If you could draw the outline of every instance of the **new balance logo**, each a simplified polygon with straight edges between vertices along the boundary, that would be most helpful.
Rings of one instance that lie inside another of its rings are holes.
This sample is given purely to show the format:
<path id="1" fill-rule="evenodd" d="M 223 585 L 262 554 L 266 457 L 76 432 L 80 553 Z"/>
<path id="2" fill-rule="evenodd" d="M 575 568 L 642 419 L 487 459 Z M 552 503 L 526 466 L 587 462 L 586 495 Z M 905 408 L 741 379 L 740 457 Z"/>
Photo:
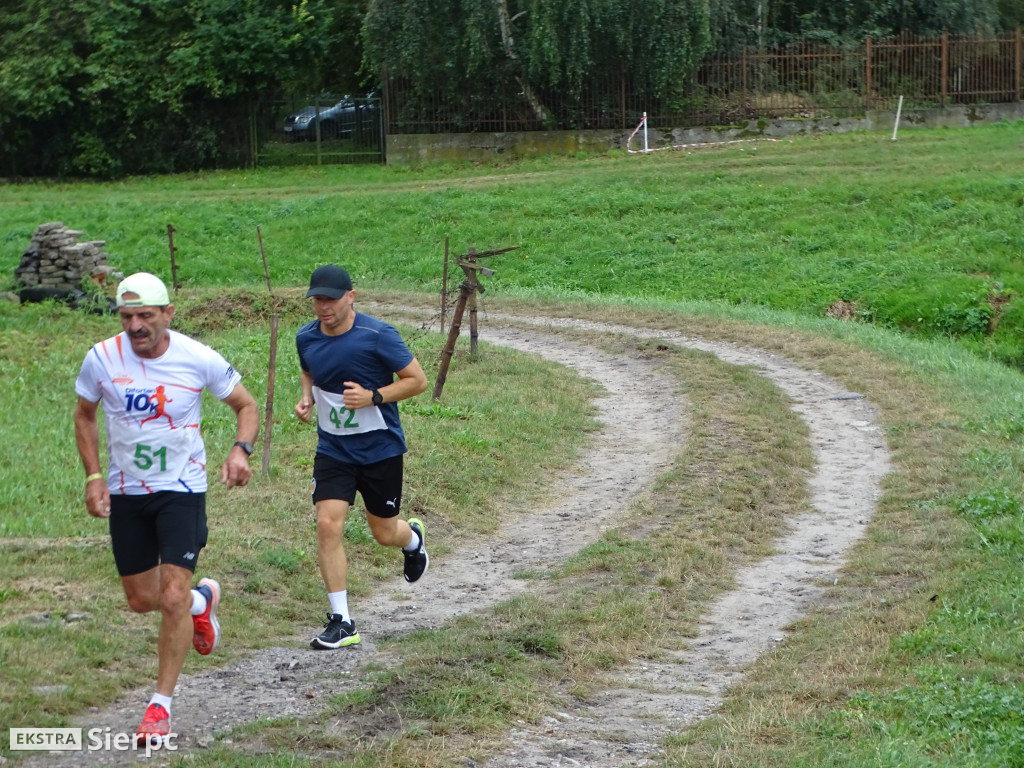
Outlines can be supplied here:
<path id="1" fill-rule="evenodd" d="M 184 559 L 187 560 L 191 561 L 191 560 L 195 559 L 196 555 L 192 552 L 189 552 L 184 555 Z"/>

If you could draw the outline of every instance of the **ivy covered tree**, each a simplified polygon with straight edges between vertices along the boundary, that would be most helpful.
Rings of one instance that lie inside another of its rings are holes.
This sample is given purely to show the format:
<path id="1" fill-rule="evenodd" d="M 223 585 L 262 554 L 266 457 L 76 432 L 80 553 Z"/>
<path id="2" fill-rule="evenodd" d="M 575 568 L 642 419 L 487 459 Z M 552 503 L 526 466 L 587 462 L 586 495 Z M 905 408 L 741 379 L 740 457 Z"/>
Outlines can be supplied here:
<path id="1" fill-rule="evenodd" d="M 557 94 L 559 104 L 579 98 L 595 83 L 619 84 L 626 77 L 655 97 L 671 98 L 706 54 L 710 42 L 708 0 L 422 0 L 371 0 L 362 33 L 367 68 L 406 80 L 406 94 L 437 93 L 446 105 L 473 102 L 479 108 L 512 83 L 536 120 L 546 121 L 551 112 L 543 94 Z"/>
<path id="2" fill-rule="evenodd" d="M 497 17 L 495 13 L 480 15 L 480 3 L 472 0 L 371 0 L 362 28 L 363 47 L 368 71 L 397 73 L 415 83 L 424 84 L 443 83 L 447 93 L 457 93 L 461 86 L 487 74 L 487 67 L 496 61 Z"/>

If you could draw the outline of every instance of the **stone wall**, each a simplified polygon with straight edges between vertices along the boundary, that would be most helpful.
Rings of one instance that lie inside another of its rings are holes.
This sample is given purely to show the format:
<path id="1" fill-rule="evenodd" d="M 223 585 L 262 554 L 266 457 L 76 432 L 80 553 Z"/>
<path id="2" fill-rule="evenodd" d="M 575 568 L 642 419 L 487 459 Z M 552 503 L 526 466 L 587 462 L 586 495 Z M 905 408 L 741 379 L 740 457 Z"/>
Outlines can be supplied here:
<path id="1" fill-rule="evenodd" d="M 580 152 L 598 154 L 614 150 L 644 151 L 644 136 L 638 135 L 629 143 L 630 130 L 545 131 L 497 133 L 397 135 L 387 135 L 386 164 L 477 161 L 488 162 L 501 158 L 515 158 Z M 892 133 L 896 117 L 895 112 L 875 110 L 858 119 L 814 118 L 772 118 L 744 121 L 735 125 L 712 127 L 651 127 L 647 132 L 648 149 L 690 144 L 860 131 Z M 953 106 L 939 109 L 903 109 L 900 117 L 899 129 L 926 127 L 963 127 L 1024 119 L 1024 101 L 1009 104 Z"/>
<path id="2" fill-rule="evenodd" d="M 15 279 L 19 288 L 42 288 L 55 295 L 62 292 L 71 293 L 82 289 L 83 279 L 89 279 L 101 285 L 105 284 L 108 278 L 115 274 L 115 269 L 107 265 L 108 254 L 103 250 L 104 241 L 78 242 L 82 232 L 70 229 L 61 222 L 53 222 L 40 225 L 33 235 L 19 265 L 15 270 Z"/>

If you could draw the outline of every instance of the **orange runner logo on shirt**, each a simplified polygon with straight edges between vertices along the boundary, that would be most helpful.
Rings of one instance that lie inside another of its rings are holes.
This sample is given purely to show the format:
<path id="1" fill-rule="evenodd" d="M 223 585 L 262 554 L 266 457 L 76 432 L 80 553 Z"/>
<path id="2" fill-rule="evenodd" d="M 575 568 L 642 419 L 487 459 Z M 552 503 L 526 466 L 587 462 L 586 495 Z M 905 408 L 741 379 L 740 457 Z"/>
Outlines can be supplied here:
<path id="1" fill-rule="evenodd" d="M 149 398 L 152 415 L 142 420 L 139 424 L 144 424 L 148 421 L 166 417 L 171 428 L 174 428 L 173 421 L 170 415 L 165 412 L 166 403 L 174 401 L 167 397 L 164 385 L 158 385 L 154 394 Z"/>

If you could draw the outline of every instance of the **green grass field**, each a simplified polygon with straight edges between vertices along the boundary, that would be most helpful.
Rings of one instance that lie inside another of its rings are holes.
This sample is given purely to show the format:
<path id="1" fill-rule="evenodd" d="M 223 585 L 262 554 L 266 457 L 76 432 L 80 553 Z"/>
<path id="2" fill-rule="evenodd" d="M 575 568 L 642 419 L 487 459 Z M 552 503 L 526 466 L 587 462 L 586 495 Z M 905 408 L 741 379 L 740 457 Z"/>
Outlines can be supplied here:
<path id="1" fill-rule="evenodd" d="M 404 168 L 340 167 L 129 180 L 113 184 L 10 184 L 0 187 L 0 266 L 8 284 L 36 225 L 58 220 L 105 244 L 112 266 L 170 276 L 166 226 L 173 223 L 182 283 L 175 326 L 220 349 L 241 370 L 258 403 L 266 402 L 268 317 L 282 315 L 273 470 L 248 488 L 245 506 L 214 489 L 208 503 L 223 523 L 212 555 L 233 575 L 232 636 L 243 639 L 230 653 L 188 662 L 189 673 L 230 661 L 248 649 L 283 641 L 322 599 L 311 528 L 282 522 L 303 514 L 313 438 L 289 416 L 298 392 L 291 334 L 309 315 L 300 291 L 313 267 L 333 260 L 349 268 L 363 298 L 421 306 L 428 321 L 440 291 L 445 237 L 453 254 L 518 246 L 489 260 L 485 307 L 617 321 L 766 348 L 834 377 L 878 406 L 894 462 L 876 513 L 829 602 L 802 619 L 786 643 L 757 663 L 717 715 L 666 743 L 666 766 L 987 768 L 1024 765 L 1022 618 L 1024 382 L 1020 287 L 1024 276 L 1024 124 L 905 132 L 896 143 L 879 134 L 818 136 L 741 148 L 533 160 L 490 166 Z M 640 627 L 660 627 L 666 614 L 689 621 L 719 583 L 722 558 L 758 552 L 763 543 L 724 493 L 757 499 L 762 484 L 746 466 L 799 466 L 807 443 L 776 391 L 757 377 L 703 355 L 659 350 L 659 362 L 691 401 L 694 440 L 640 508 L 622 511 L 622 527 L 557 574 L 565 598 L 498 606 L 492 627 L 469 621 L 388 645 L 408 660 L 402 686 L 384 677 L 364 699 L 332 702 L 333 711 L 357 716 L 386 702 L 409 727 L 387 739 L 329 744 L 331 759 L 350 765 L 430 768 L 457 764 L 448 742 L 482 742 L 558 706 L 551 682 L 570 677 L 585 689 L 597 667 L 621 664 L 636 650 L 613 630 L 627 613 Z M 0 304 L 0 632 L 0 726 L 55 726 L 154 677 L 148 618 L 128 613 L 105 544 L 105 528 L 85 514 L 71 419 L 76 370 L 91 343 L 117 331 L 117 320 L 51 305 Z M 412 444 L 408 502 L 451 525 L 437 553 L 495 529 L 508 500 L 544 493 L 528 479 L 537 467 L 570 468 L 587 435 L 592 384 L 551 364 L 493 347 L 474 357 L 461 347 L 439 403 L 424 395 L 406 404 L 403 417 Z M 326 739 L 314 723 L 257 723 L 248 730 L 273 744 L 275 755 L 256 758 L 225 744 L 189 755 L 188 765 L 321 765 L 306 747 Z M 346 534 L 362 565 L 349 589 L 365 594 L 390 574 L 390 561 L 357 528 Z M 433 382 L 443 337 L 411 325 L 402 328 Z M 215 403 L 205 409 L 205 435 L 212 455 L 230 445 L 234 420 Z M 780 467 L 772 477 L 778 514 L 790 514 L 807 501 L 804 489 Z M 687 498 L 700 498 L 722 513 L 714 530 L 692 524 Z M 631 579 L 640 558 L 665 592 L 657 605 Z M 650 540 L 627 535 L 652 508 L 662 513 Z M 522 419 L 535 390 L 551 399 L 542 419 Z M 524 632 L 544 639 L 545 653 L 512 653 Z M 256 227 L 262 232 L 276 299 L 267 297 Z M 680 573 L 676 540 L 702 555 Z M 99 620 L 61 621 L 70 612 L 113 617 L 121 633 Z M 710 467 L 731 477 L 728 487 L 705 483 Z M 841 301 L 852 319 L 830 320 L 826 310 Z M 69 686 L 57 695 L 38 690 L 42 679 Z M 467 685 L 481 705 L 463 712 Z M 776 456 L 778 444 L 793 444 L 793 456 Z"/>
<path id="2" fill-rule="evenodd" d="M 105 243 L 112 263 L 126 271 L 169 271 L 167 224 L 173 224 L 182 284 L 191 287 L 261 285 L 263 273 L 256 228 L 261 228 L 275 286 L 300 285 L 312 265 L 334 260 L 346 264 L 363 286 L 435 291 L 446 237 L 455 253 L 517 246 L 519 250 L 495 263 L 494 292 L 507 295 L 678 301 L 703 300 L 756 305 L 820 316 L 837 301 L 849 302 L 859 318 L 908 333 L 958 338 L 970 347 L 1013 364 L 1024 362 L 1021 310 L 1024 185 L 1021 124 L 1001 124 L 967 130 L 908 131 L 895 142 L 879 134 L 821 136 L 696 151 L 576 158 L 545 158 L 505 165 L 453 167 L 329 167 L 130 180 L 111 184 L 34 184 L 0 187 L 0 267 L 9 278 L 35 226 L 54 219 Z"/>

